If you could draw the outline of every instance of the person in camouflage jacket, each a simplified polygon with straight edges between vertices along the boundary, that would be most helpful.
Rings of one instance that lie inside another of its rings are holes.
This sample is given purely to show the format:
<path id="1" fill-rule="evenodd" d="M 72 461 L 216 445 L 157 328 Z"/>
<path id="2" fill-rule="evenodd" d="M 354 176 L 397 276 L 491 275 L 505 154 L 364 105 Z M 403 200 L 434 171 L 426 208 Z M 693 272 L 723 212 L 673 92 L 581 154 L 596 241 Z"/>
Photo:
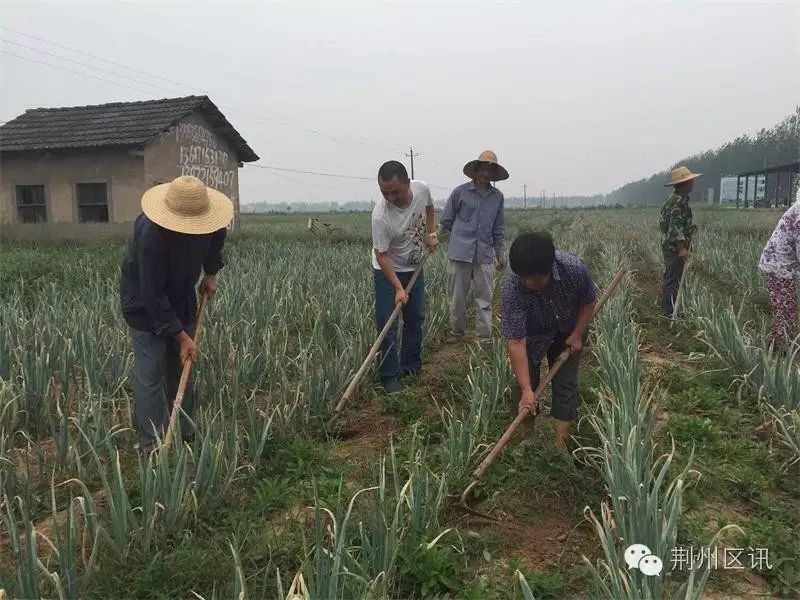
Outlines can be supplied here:
<path id="1" fill-rule="evenodd" d="M 693 188 L 693 181 L 702 174 L 693 174 L 688 168 L 681 166 L 672 170 L 671 181 L 667 186 L 673 186 L 673 192 L 662 206 L 659 225 L 663 236 L 662 249 L 665 267 L 661 293 L 661 306 L 663 314 L 668 317 L 672 317 L 677 296 L 685 265 L 689 257 L 692 237 L 696 231 L 696 226 L 692 222 L 692 212 L 689 203 L 689 195 Z"/>

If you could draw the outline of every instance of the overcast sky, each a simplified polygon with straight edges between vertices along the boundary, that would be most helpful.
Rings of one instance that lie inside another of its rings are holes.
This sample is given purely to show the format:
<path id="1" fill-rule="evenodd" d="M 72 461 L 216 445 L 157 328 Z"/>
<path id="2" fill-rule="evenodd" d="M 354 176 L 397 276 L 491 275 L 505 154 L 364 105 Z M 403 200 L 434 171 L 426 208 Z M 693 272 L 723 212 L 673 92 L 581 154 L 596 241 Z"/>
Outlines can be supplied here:
<path id="1" fill-rule="evenodd" d="M 598 194 L 666 168 L 685 155 L 720 145 L 739 134 L 774 125 L 800 104 L 800 2 L 660 2 L 560 1 L 512 3 L 486 2 L 232 2 L 22 2 L 2 1 L 0 25 L 134 68 L 138 73 L 4 30 L 0 50 L 123 83 L 126 88 L 0 53 L 0 121 L 11 119 L 28 108 L 78 105 L 207 93 L 257 153 L 263 165 L 372 177 L 385 159 L 402 159 L 410 144 L 417 151 L 416 176 L 434 185 L 435 198 L 447 197 L 448 189 L 464 181 L 462 165 L 486 148 L 494 149 L 512 177 L 500 186 L 507 195 L 521 195 L 525 182 L 530 196 L 544 188 L 548 194 Z M 378 198 L 376 183 L 277 172 L 245 166 L 241 173 L 241 202 L 345 201 Z M 101 72 L 13 44 L 17 43 L 101 68 Z"/>

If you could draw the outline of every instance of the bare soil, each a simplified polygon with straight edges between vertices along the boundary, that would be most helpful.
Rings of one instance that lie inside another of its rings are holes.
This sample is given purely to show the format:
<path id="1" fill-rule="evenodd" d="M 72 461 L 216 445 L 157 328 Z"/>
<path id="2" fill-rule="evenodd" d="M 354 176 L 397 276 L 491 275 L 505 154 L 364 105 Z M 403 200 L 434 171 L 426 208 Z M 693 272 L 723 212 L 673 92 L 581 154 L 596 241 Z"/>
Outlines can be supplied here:
<path id="1" fill-rule="evenodd" d="M 364 407 L 356 414 L 350 417 L 340 435 L 340 439 L 332 442 L 331 451 L 335 457 L 348 461 L 362 462 L 366 458 L 376 459 L 376 455 L 386 450 L 389 446 L 390 439 L 402 431 L 404 425 L 390 415 L 385 414 L 382 408 L 375 400 L 368 405 Z"/>
<path id="2" fill-rule="evenodd" d="M 516 521 L 493 522 L 471 516 L 464 521 L 469 528 L 479 532 L 490 533 L 500 541 L 503 557 L 518 559 L 527 570 L 546 570 L 559 567 L 564 564 L 572 564 L 580 559 L 581 554 L 592 552 L 594 545 L 588 526 L 580 522 L 574 523 L 564 519 L 564 515 L 559 515 L 554 513 L 532 523 L 524 523 Z"/>

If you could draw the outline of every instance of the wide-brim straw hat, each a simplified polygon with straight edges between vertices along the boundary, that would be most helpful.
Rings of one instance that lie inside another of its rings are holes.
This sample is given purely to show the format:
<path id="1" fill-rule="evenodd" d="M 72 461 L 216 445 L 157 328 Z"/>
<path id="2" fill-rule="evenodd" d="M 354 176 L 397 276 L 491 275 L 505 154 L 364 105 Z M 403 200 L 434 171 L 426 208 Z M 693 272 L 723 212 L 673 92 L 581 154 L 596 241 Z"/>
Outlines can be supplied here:
<path id="1" fill-rule="evenodd" d="M 490 181 L 501 181 L 509 178 L 509 174 L 507 170 L 498 163 L 496 154 L 490 150 L 486 150 L 479 155 L 478 159 L 467 162 L 462 170 L 464 174 L 471 179 L 474 179 L 477 169 L 479 163 L 483 162 L 492 164 L 494 173 Z"/>
<path id="2" fill-rule="evenodd" d="M 228 226 L 233 217 L 234 209 L 232 201 L 224 194 L 207 186 L 198 178 L 191 176 L 179 176 L 170 183 L 154 186 L 145 192 L 141 200 L 142 211 L 152 221 L 168 230 L 188 234 L 208 234 Z"/>
<path id="3" fill-rule="evenodd" d="M 677 185 L 700 177 L 703 173 L 692 173 L 687 167 L 679 166 L 671 170 L 671 182 L 663 185 L 666 187 Z"/>

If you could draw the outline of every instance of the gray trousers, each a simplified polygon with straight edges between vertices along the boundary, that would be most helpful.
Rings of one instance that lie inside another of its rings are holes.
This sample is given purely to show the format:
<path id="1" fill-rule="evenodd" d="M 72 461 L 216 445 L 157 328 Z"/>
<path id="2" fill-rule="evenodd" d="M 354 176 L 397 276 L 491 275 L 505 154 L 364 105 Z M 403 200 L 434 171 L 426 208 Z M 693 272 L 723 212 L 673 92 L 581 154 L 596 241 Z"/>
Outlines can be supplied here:
<path id="1" fill-rule="evenodd" d="M 664 262 L 664 271 L 661 294 L 661 305 L 662 313 L 668 317 L 672 317 L 675 303 L 684 269 L 685 263 L 679 256 L 675 248 L 664 246 L 662 251 Z"/>
<path id="2" fill-rule="evenodd" d="M 133 380 L 134 394 L 134 411 L 140 447 L 142 449 L 154 443 L 157 435 L 162 441 L 169 422 L 170 415 L 178 388 L 182 370 L 179 353 L 174 340 L 161 337 L 150 332 L 140 331 L 131 329 L 134 354 Z M 182 402 L 182 409 L 191 419 L 194 413 L 195 397 L 191 377 Z M 194 433 L 193 424 L 181 413 L 180 418 L 180 426 L 183 439 L 190 438 Z"/>
<path id="3" fill-rule="evenodd" d="M 581 351 L 571 355 L 555 375 L 551 383 L 552 401 L 550 414 L 553 418 L 563 421 L 574 421 L 578 417 L 579 394 L 579 370 Z M 534 391 L 538 388 L 540 381 L 540 362 L 534 362 L 529 348 L 528 351 L 528 367 L 531 386 Z M 552 365 L 564 349 L 563 337 L 559 337 L 550 347 L 547 352 L 548 365 Z M 518 405 L 521 398 L 521 391 L 517 382 L 515 380 L 513 388 L 511 412 L 514 419 L 519 413 Z M 542 406 L 540 398 L 540 412 Z M 584 344 L 587 339 L 585 335 Z"/>
<path id="4" fill-rule="evenodd" d="M 492 335 L 492 305 L 493 277 L 495 269 L 493 264 L 478 264 L 448 260 L 447 271 L 447 290 L 450 313 L 450 326 L 453 333 L 457 335 L 464 335 L 466 327 L 466 321 L 467 299 L 471 288 L 474 297 L 476 312 L 476 334 L 479 339 L 490 339 Z"/>

